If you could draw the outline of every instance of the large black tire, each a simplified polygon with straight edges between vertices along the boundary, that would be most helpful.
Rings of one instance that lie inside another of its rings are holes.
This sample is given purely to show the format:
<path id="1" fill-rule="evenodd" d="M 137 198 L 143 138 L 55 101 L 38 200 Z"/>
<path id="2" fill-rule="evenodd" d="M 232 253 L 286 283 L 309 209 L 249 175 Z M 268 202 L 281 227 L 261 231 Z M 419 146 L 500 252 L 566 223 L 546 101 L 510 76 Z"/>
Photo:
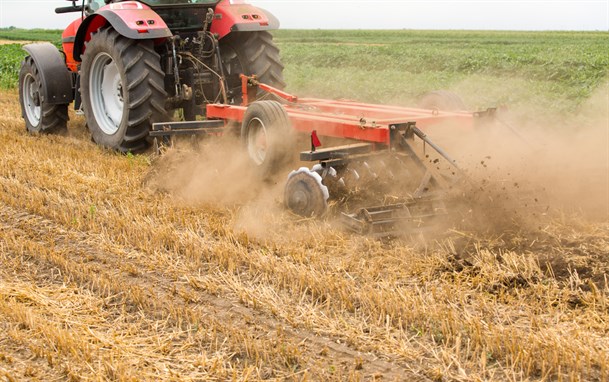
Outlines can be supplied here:
<path id="1" fill-rule="evenodd" d="M 229 103 L 238 104 L 242 102 L 242 95 L 240 74 L 251 75 L 256 75 L 261 82 L 280 89 L 284 89 L 286 85 L 283 79 L 283 71 L 284 67 L 281 61 L 278 47 L 274 44 L 272 35 L 266 31 L 257 31 L 255 32 L 233 32 L 220 41 L 220 48 L 224 70 L 227 83 Z"/>
<path id="2" fill-rule="evenodd" d="M 435 91 L 432 91 L 424 95 L 419 103 L 419 107 L 426 109 L 433 109 L 441 111 L 461 111 L 466 110 L 466 106 L 460 96 L 453 92 L 445 90 L 439 90 Z"/>
<path id="3" fill-rule="evenodd" d="M 275 101 L 267 100 L 265 101 L 258 101 L 249 105 L 244 116 L 241 129 L 241 135 L 242 141 L 255 168 L 261 177 L 266 178 L 270 177 L 290 158 L 293 147 L 293 133 L 287 113 L 281 104 Z"/>
<path id="4" fill-rule="evenodd" d="M 22 63 L 19 75 L 19 99 L 23 117 L 25 121 L 27 130 L 32 133 L 61 133 L 67 129 L 68 113 L 68 104 L 53 105 L 47 104 L 40 98 L 43 91 L 38 67 L 32 57 L 27 56 Z"/>
<path id="5" fill-rule="evenodd" d="M 147 148 L 147 138 L 152 124 L 167 119 L 165 105 L 167 94 L 164 88 L 164 75 L 160 65 L 160 56 L 155 52 L 152 40 L 133 40 L 122 36 L 111 28 L 105 28 L 95 33 L 87 44 L 81 67 L 81 85 L 82 103 L 88 126 L 94 141 L 99 145 L 125 152 L 140 152 Z"/>

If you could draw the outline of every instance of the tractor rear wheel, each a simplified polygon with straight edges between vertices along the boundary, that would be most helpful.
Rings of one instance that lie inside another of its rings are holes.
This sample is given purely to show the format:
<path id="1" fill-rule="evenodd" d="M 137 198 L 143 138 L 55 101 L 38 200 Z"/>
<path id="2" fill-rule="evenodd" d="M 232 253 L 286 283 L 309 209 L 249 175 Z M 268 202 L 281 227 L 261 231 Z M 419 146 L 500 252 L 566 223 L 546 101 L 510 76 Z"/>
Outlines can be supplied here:
<path id="1" fill-rule="evenodd" d="M 86 46 L 81 69 L 81 87 L 82 101 L 87 123 L 93 139 L 99 145 L 125 152 L 141 152 L 147 147 L 147 137 L 152 123 L 166 119 L 165 103 L 167 95 L 164 89 L 164 74 L 160 66 L 160 57 L 154 50 L 152 40 L 133 40 L 122 36 L 112 28 L 106 28 L 92 35 L 91 39 Z"/>
<path id="2" fill-rule="evenodd" d="M 283 65 L 281 61 L 278 48 L 273 41 L 272 35 L 266 31 L 258 31 L 256 32 L 234 32 L 220 41 L 220 48 L 227 85 L 229 103 L 240 104 L 242 100 L 242 95 L 240 74 L 251 75 L 256 75 L 259 81 L 282 90 L 286 85 L 283 79 Z"/>
<path id="3" fill-rule="evenodd" d="M 32 133 L 58 133 L 66 130 L 68 118 L 68 104 L 51 105 L 44 102 L 41 95 L 43 92 L 39 71 L 36 62 L 28 55 L 22 64 L 19 75 L 19 99 L 23 117 L 26 123 L 27 130 Z"/>

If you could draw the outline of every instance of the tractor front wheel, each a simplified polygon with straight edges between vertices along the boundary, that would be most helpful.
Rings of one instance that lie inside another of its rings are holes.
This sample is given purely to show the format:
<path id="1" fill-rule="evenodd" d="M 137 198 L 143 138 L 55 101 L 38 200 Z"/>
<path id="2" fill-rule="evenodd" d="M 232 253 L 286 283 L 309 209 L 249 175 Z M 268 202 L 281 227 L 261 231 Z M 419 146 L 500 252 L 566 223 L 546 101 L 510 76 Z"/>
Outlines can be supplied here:
<path id="1" fill-rule="evenodd" d="M 99 145 L 125 152 L 140 152 L 147 147 L 147 137 L 152 123 L 166 119 L 165 103 L 167 95 L 164 89 L 164 74 L 160 66 L 160 57 L 155 51 L 151 40 L 133 40 L 122 36 L 110 27 L 93 34 L 86 48 L 81 67 L 81 90 L 83 106 L 88 126 L 94 141 Z"/>
<path id="2" fill-rule="evenodd" d="M 19 99 L 23 117 L 26 123 L 27 130 L 32 133 L 57 133 L 66 130 L 68 118 L 68 104 L 63 104 L 53 105 L 46 103 L 42 96 L 43 91 L 38 66 L 31 56 L 27 56 L 22 64 L 19 76 Z"/>

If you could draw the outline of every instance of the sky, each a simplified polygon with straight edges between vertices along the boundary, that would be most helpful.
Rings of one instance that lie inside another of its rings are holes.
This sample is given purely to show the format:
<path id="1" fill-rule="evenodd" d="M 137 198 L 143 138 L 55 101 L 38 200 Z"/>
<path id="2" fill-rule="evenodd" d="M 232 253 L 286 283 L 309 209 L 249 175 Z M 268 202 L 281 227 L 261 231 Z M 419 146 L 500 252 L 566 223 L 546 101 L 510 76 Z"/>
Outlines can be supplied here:
<path id="1" fill-rule="evenodd" d="M 266 9 L 279 18 L 282 29 L 460 29 L 483 30 L 590 30 L 609 31 L 609 0 L 535 0 L 531 1 L 517 0 L 401 0 L 295 0 L 250 0 L 249 3 Z M 0 0 L 0 27 L 45 28 L 63 29 L 77 14 L 58 15 L 54 14 L 54 8 L 70 4 L 64 0 Z"/>

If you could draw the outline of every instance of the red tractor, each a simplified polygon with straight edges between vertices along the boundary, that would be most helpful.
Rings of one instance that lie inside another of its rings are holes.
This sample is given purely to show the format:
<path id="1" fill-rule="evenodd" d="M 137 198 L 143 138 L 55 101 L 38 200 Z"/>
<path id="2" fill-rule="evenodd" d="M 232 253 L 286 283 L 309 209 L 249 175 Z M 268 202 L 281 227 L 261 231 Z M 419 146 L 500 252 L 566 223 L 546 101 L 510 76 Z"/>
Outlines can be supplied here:
<path id="1" fill-rule="evenodd" d="M 268 12 L 237 0 L 154 0 L 132 1 L 108 0 L 83 0 L 81 5 L 72 0 L 72 6 L 56 8 L 56 13 L 78 12 L 82 15 L 66 28 L 62 36 L 63 53 L 49 43 L 24 46 L 28 54 L 23 63 L 19 78 L 20 102 L 27 129 L 32 132 L 55 133 L 67 128 L 68 105 L 73 102 L 75 110 L 83 113 L 93 139 L 97 144 L 124 152 L 139 152 L 147 147 L 149 133 L 154 123 L 170 120 L 174 110 L 181 109 L 185 120 L 194 121 L 198 115 L 205 115 L 205 105 L 212 103 L 239 104 L 242 99 L 240 74 L 254 75 L 261 81 L 279 88 L 284 87 L 280 57 L 269 31 L 279 27 L 279 21 Z"/>

